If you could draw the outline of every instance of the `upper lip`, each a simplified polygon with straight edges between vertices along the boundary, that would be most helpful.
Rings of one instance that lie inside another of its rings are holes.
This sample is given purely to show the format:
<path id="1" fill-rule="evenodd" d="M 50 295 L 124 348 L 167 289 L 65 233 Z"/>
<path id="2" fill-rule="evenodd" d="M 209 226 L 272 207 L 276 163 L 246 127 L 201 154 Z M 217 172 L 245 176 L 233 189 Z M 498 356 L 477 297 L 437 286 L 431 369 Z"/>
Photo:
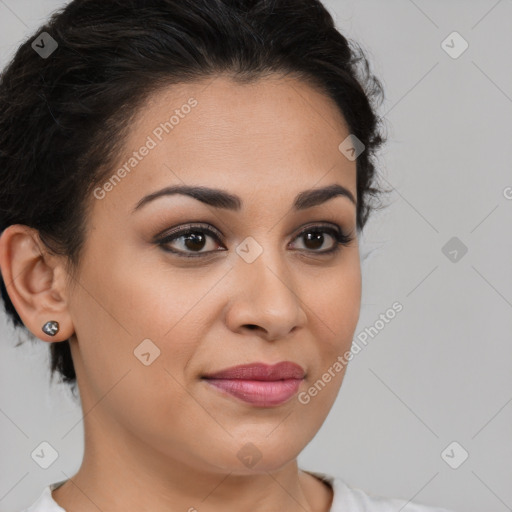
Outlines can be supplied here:
<path id="1" fill-rule="evenodd" d="M 299 365 L 290 361 L 284 361 L 273 365 L 268 365 L 264 363 L 252 363 L 230 367 L 214 373 L 203 375 L 203 378 L 212 379 L 233 379 L 248 380 L 273 381 L 287 379 L 301 379 L 305 377 L 305 370 Z"/>

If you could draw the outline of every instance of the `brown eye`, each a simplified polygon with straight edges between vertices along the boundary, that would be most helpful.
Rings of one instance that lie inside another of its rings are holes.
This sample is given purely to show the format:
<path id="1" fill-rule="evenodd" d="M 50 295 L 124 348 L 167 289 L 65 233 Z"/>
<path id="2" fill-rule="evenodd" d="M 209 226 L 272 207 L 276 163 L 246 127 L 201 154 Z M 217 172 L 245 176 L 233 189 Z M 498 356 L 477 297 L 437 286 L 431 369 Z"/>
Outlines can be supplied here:
<path id="1" fill-rule="evenodd" d="M 311 250 L 317 251 L 323 247 L 327 239 L 327 242 L 331 237 L 331 249 L 337 243 L 333 236 L 329 234 L 326 239 L 325 231 L 309 230 L 302 233 L 298 238 L 303 240 L 306 249 Z M 332 242 L 334 239 L 334 243 Z"/>
<path id="2" fill-rule="evenodd" d="M 339 250 L 341 245 L 347 245 L 354 239 L 350 236 L 345 234 L 338 228 L 334 228 L 330 226 L 313 226 L 305 229 L 295 238 L 301 240 L 302 239 L 306 251 L 321 254 L 328 254 L 336 252 Z M 328 240 L 331 239 L 330 247 L 324 250 L 318 250 L 326 244 L 329 246 Z M 325 234 L 329 235 L 326 238 Z"/>
<path id="3" fill-rule="evenodd" d="M 219 234 L 208 228 L 199 226 L 195 227 L 189 227 L 171 233 L 158 241 L 158 244 L 166 251 L 185 257 L 194 257 L 201 256 L 207 253 L 215 252 L 214 248 L 215 244 L 208 244 L 208 239 L 213 239 L 219 241 Z M 179 241 L 178 248 L 173 249 L 169 248 L 170 244 Z"/>

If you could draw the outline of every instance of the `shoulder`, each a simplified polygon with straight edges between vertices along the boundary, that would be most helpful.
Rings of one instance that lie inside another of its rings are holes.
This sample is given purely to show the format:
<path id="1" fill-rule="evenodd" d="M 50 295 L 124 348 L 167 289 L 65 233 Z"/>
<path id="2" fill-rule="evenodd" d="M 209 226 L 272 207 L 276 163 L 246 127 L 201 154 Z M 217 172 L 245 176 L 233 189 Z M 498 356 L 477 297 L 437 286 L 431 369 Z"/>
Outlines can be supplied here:
<path id="1" fill-rule="evenodd" d="M 331 485 L 333 489 L 333 499 L 330 512 L 344 512 L 349 509 L 352 512 L 396 512 L 398 509 L 401 512 L 453 512 L 447 509 L 439 507 L 429 506 L 418 503 L 396 498 L 389 498 L 368 493 L 361 489 L 349 486 L 343 479 L 324 473 L 307 471 L 311 474 L 325 481 Z"/>
<path id="2" fill-rule="evenodd" d="M 52 491 L 65 481 L 61 481 L 49 485 L 45 487 L 37 499 L 28 507 L 19 512 L 67 512 L 63 508 L 58 505 L 53 499 L 52 495 Z"/>

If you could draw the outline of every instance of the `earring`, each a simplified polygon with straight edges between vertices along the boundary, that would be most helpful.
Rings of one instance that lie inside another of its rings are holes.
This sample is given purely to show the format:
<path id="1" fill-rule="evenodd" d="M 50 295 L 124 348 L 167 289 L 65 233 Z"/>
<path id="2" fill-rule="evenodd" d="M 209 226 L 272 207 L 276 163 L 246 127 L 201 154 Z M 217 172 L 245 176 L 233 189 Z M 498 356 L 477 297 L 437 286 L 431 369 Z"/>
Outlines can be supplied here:
<path id="1" fill-rule="evenodd" d="M 52 320 L 47 322 L 43 325 L 42 330 L 44 333 L 50 336 L 53 336 L 58 332 L 59 328 L 59 322 L 55 321 Z"/>

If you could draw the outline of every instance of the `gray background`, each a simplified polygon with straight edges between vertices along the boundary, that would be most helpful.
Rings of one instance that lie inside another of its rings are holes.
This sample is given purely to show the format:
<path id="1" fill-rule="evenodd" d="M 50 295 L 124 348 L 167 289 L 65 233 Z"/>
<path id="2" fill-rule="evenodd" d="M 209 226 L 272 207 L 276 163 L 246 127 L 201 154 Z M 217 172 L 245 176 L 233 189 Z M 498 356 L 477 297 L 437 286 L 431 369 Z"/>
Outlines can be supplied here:
<path id="1" fill-rule="evenodd" d="M 387 98 L 380 111 L 386 116 L 389 141 L 379 159 L 383 183 L 394 189 L 387 202 L 391 205 L 369 221 L 360 249 L 371 255 L 363 261 L 363 305 L 355 337 L 376 322 L 396 300 L 404 307 L 352 360 L 338 398 L 323 427 L 298 460 L 302 468 L 339 475 L 352 485 L 374 494 L 394 496 L 466 512 L 512 510 L 512 285 L 512 198 L 512 157 L 512 0 L 414 0 L 326 0 L 341 32 L 362 44 L 384 84 Z M 0 512 L 15 510 L 32 503 L 46 484 L 71 476 L 78 470 L 83 452 L 81 412 L 63 385 L 48 384 L 48 346 L 41 341 L 14 348 L 15 333 L 1 314 L 0 365 Z M 49 13 L 66 2 L 0 0 L 0 64 L 4 65 L 19 43 L 41 24 Z M 42 441 L 48 441 L 60 453 L 56 462 L 44 471 L 29 456 Z M 470 44 L 459 58 L 450 57 L 440 44 L 455 30 Z M 455 263 L 441 250 L 453 236 L 468 249 Z M 459 463 L 464 449 L 470 456 L 455 470 L 443 460 L 442 453 L 453 440 L 459 444 L 449 452 L 451 465 Z"/>

